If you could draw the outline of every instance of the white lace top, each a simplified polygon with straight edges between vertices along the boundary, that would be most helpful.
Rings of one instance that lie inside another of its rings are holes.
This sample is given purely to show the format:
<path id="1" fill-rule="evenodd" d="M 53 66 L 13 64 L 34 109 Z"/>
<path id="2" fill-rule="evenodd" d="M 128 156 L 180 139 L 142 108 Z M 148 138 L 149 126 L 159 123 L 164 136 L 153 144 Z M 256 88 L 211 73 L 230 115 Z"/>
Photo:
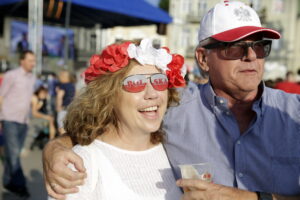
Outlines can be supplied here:
<path id="1" fill-rule="evenodd" d="M 176 200 L 180 199 L 181 193 L 180 189 L 176 186 L 174 176 L 162 144 L 160 144 L 150 149 L 143 151 L 130 151 L 118 148 L 98 140 L 95 140 L 94 142 L 87 146 L 76 145 L 73 149 L 76 153 L 82 157 L 87 171 L 87 178 L 84 185 L 79 188 L 80 189 L 79 193 L 67 195 L 67 200 L 152 200 Z"/>

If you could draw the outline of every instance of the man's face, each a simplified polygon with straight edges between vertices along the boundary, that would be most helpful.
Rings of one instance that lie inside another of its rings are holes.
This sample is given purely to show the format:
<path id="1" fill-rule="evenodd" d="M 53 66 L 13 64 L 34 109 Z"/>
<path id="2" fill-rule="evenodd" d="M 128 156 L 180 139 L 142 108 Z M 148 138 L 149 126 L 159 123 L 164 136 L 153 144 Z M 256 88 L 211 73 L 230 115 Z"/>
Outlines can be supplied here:
<path id="1" fill-rule="evenodd" d="M 24 59 L 20 61 L 20 64 L 26 72 L 31 72 L 35 66 L 36 64 L 36 59 L 34 54 L 28 53 L 27 53 Z"/>
<path id="2" fill-rule="evenodd" d="M 212 84 L 216 93 L 226 93 L 232 96 L 236 94 L 238 95 L 242 93 L 257 93 L 259 83 L 261 82 L 264 70 L 264 59 L 261 58 L 259 59 L 256 54 L 250 46 L 247 51 L 247 55 L 244 55 L 242 58 L 234 60 L 225 59 L 222 55 L 224 55 L 224 49 L 220 48 L 215 49 L 211 49 L 207 55 L 207 61 L 209 77 Z M 251 42 L 256 41 L 262 39 L 255 37 L 248 37 L 241 41 L 247 42 Z"/>

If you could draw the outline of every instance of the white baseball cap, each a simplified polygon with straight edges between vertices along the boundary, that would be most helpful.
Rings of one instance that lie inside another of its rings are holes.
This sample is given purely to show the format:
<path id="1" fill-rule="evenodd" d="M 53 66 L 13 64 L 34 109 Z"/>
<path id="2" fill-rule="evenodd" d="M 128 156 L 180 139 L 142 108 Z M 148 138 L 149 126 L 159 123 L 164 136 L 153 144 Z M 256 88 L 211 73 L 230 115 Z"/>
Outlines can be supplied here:
<path id="1" fill-rule="evenodd" d="M 280 33 L 274 30 L 262 27 L 260 20 L 256 12 L 252 8 L 241 2 L 235 1 L 224 1 L 223 3 L 219 3 L 214 6 L 214 8 L 210 9 L 201 20 L 200 27 L 198 34 L 198 40 L 199 42 L 208 38 L 213 38 L 219 41 L 227 42 L 231 42 L 235 41 L 240 40 L 248 36 L 259 32 L 263 34 L 264 38 L 277 39 L 281 38 Z"/>

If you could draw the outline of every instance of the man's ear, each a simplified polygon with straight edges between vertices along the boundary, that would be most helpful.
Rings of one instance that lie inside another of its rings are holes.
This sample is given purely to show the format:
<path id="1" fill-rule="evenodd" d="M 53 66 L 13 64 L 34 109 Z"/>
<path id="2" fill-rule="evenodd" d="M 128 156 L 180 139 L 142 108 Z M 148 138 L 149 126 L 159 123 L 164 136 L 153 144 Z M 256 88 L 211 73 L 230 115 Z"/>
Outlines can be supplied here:
<path id="1" fill-rule="evenodd" d="M 208 72 L 209 70 L 209 66 L 207 64 L 207 53 L 206 49 L 205 49 L 201 47 L 200 47 L 196 49 L 195 53 L 195 57 L 198 64 L 204 72 Z"/>

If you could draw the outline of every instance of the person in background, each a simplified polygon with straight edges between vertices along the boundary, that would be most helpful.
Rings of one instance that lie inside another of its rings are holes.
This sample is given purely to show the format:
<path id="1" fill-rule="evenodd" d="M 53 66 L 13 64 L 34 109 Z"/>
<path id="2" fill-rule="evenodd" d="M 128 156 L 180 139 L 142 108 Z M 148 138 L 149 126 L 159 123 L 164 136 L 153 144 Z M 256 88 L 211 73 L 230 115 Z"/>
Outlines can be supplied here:
<path id="1" fill-rule="evenodd" d="M 5 73 L 1 88 L 0 90 L 1 115 L 4 138 L 4 148 L 5 158 L 4 162 L 3 183 L 4 188 L 11 192 L 12 192 L 19 196 L 25 197 L 29 197 L 29 193 L 26 186 L 26 180 L 21 167 L 20 158 L 20 153 L 23 146 L 27 131 L 27 125 L 29 121 L 30 108 L 30 104 L 34 89 L 35 77 L 32 73 L 32 71 L 36 63 L 35 56 L 33 52 L 29 50 L 20 53 L 20 67 L 9 71 Z"/>
<path id="2" fill-rule="evenodd" d="M 288 93 L 299 94 L 300 94 L 300 86 L 296 81 L 296 77 L 294 73 L 290 71 L 289 70 L 286 74 L 286 79 L 283 81 L 276 83 L 275 88 L 278 89 L 282 90 Z"/>
<path id="3" fill-rule="evenodd" d="M 29 132 L 25 140 L 24 149 L 25 152 L 28 152 L 39 133 L 44 132 L 44 134 L 48 134 L 49 140 L 53 139 L 55 136 L 55 129 L 54 120 L 53 116 L 49 114 L 47 107 L 47 101 L 48 91 L 46 87 L 40 86 L 35 92 L 33 96 L 32 97 L 31 104 L 31 108 L 32 118 L 30 122 Z"/>
<path id="4" fill-rule="evenodd" d="M 52 116 L 56 119 L 57 112 L 56 111 L 56 88 L 58 84 L 59 81 L 58 81 L 56 73 L 53 72 L 49 74 L 47 78 L 48 93 L 50 97 L 50 112 Z M 56 120 L 55 121 L 56 123 Z"/>
<path id="5" fill-rule="evenodd" d="M 217 4 L 205 14 L 201 22 L 198 37 L 198 44 L 195 52 L 196 60 L 201 70 L 207 74 L 209 78 L 208 84 L 196 85 L 192 83 L 182 91 L 180 105 L 176 107 L 170 107 L 164 119 L 164 129 L 167 135 L 165 146 L 168 157 L 177 179 L 181 177 L 178 165 L 206 162 L 210 163 L 213 168 L 213 182 L 191 179 L 181 179 L 176 183 L 185 190 L 181 200 L 228 200 L 293 200 L 300 199 L 300 147 L 299 143 L 300 139 L 300 96 L 266 87 L 262 81 L 265 58 L 270 54 L 272 41 L 267 39 L 279 39 L 280 35 L 277 31 L 262 27 L 257 13 L 250 7 L 240 2 L 225 1 Z M 76 186 L 81 184 L 86 174 L 85 169 L 80 158 L 70 150 L 71 146 L 67 141 L 71 139 L 66 137 L 54 140 L 48 144 L 44 150 L 44 166 L 45 180 L 48 185 L 48 191 L 62 199 L 64 194 L 77 191 Z M 69 162 L 73 163 L 78 172 L 70 171 L 66 166 Z"/>
<path id="6" fill-rule="evenodd" d="M 64 134 L 63 121 L 66 114 L 66 111 L 67 107 L 71 102 L 75 96 L 75 92 L 76 92 L 75 88 L 74 79 L 69 71 L 65 70 L 60 72 L 58 77 L 59 81 L 56 88 L 56 103 L 57 119 L 58 131 L 60 135 Z"/>
<path id="7" fill-rule="evenodd" d="M 29 50 L 29 45 L 27 36 L 27 32 L 23 32 L 22 35 L 21 39 L 17 44 L 17 52 L 21 54 L 23 52 Z"/>
<path id="8" fill-rule="evenodd" d="M 0 122 L 0 160 L 4 162 L 4 140 L 2 128 L 2 124 Z M 3 79 L 4 73 L 4 71 L 2 70 L 0 70 L 0 87 L 1 87 Z"/>
<path id="9" fill-rule="evenodd" d="M 36 77 L 36 79 L 34 87 L 34 91 L 35 91 L 42 86 L 46 85 L 45 84 L 44 79 L 43 81 L 44 78 L 42 74 L 38 74 Z"/>

